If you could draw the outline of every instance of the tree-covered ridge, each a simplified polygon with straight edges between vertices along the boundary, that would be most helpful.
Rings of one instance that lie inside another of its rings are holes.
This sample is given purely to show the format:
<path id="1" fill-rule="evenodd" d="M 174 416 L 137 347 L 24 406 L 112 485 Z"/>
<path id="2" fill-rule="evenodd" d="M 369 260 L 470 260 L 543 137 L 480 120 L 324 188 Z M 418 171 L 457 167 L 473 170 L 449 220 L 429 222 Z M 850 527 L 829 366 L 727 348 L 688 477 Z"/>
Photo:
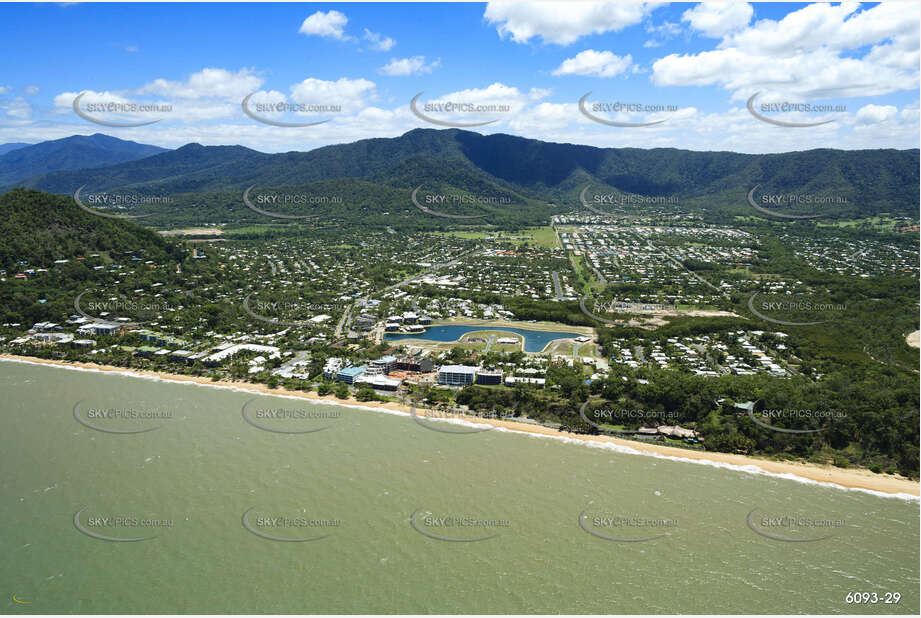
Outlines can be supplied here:
<path id="1" fill-rule="evenodd" d="M 18 264 L 23 261 L 32 266 L 46 266 L 57 260 L 85 257 L 93 252 L 143 252 L 150 259 L 163 258 L 175 250 L 155 233 L 134 223 L 95 216 L 79 209 L 70 197 L 52 195 L 33 190 L 17 189 L 0 196 L 0 235 L 3 239 L 0 249 L 0 267 L 11 273 L 30 266 Z"/>
<path id="2" fill-rule="evenodd" d="M 27 144 L 17 148 L 12 144 L 3 146 L 14 146 L 8 150 L 0 145 L 0 186 L 16 183 L 30 177 L 62 170 L 72 170 L 102 167 L 149 157 L 166 151 L 166 149 L 155 146 L 128 141 L 98 133 L 90 136 L 76 135 L 61 139 L 47 141 L 32 145 Z"/>
<path id="3" fill-rule="evenodd" d="M 486 135 L 457 130 L 416 129 L 396 138 L 379 138 L 319 148 L 313 151 L 266 154 L 238 146 L 202 146 L 194 143 L 168 153 L 98 169 L 57 172 L 33 177 L 22 184 L 56 193 L 70 193 L 83 184 L 91 191 L 129 190 L 149 194 L 207 193 L 242 190 L 252 185 L 271 187 L 347 179 L 370 182 L 391 188 L 411 189 L 425 182 L 449 183 L 461 190 L 491 192 L 512 190 L 533 199 L 577 205 L 579 193 L 588 183 L 597 191 L 676 198 L 683 209 L 721 213 L 754 214 L 745 197 L 758 184 L 757 195 L 797 195 L 833 199 L 832 203 L 820 205 L 819 213 L 834 217 L 868 216 L 883 212 L 915 216 L 917 209 L 919 151 L 877 150 L 845 151 L 826 149 L 766 155 L 755 155 L 726 152 L 697 152 L 672 149 L 605 148 L 544 142 L 502 134 Z M 801 204 L 788 212 L 817 212 L 814 206 Z"/>

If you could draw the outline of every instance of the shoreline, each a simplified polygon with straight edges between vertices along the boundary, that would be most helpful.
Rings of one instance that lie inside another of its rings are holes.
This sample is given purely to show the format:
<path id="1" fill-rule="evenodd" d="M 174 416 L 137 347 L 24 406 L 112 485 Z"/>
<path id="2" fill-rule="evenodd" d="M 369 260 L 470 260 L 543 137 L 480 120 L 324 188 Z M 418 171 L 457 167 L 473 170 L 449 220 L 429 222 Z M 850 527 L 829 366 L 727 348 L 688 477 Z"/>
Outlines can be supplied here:
<path id="1" fill-rule="evenodd" d="M 510 432 L 563 439 L 588 446 L 609 444 L 620 448 L 620 452 L 662 457 L 693 463 L 712 463 L 751 473 L 765 473 L 777 477 L 835 485 L 848 489 L 862 490 L 884 494 L 898 494 L 921 497 L 921 483 L 900 476 L 876 474 L 865 469 L 838 468 L 805 462 L 777 461 L 750 456 L 710 451 L 700 451 L 634 441 L 603 435 L 597 436 L 564 432 L 532 423 L 469 416 L 459 419 L 472 424 L 489 425 Z M 409 415 L 411 407 L 395 402 L 362 402 L 355 399 L 341 400 L 331 395 L 321 397 L 315 392 L 292 391 L 249 382 L 214 381 L 209 378 L 98 364 L 80 361 L 71 362 L 8 354 L 0 354 L 0 359 L 43 365 L 89 370 L 107 373 L 117 373 L 170 381 L 237 389 L 273 396 L 294 397 L 316 402 L 366 409 L 379 409 Z"/>

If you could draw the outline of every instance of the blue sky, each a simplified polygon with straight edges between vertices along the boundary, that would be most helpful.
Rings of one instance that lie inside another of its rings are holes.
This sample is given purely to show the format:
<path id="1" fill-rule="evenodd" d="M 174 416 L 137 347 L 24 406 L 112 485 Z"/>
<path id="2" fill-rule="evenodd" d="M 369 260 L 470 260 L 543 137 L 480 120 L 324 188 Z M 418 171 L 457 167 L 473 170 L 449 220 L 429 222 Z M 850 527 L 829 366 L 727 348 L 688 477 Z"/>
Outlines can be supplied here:
<path id="1" fill-rule="evenodd" d="M 186 143 L 239 144 L 270 152 L 307 149 L 371 137 L 392 137 L 417 127 L 444 128 L 412 113 L 409 100 L 422 91 L 417 108 L 428 118 L 449 124 L 495 121 L 471 130 L 510 133 L 538 139 L 596 145 L 772 152 L 820 148 L 919 148 L 919 5 L 915 3 L 858 4 L 750 3 L 539 3 L 349 4 L 2 4 L 0 11 L 0 142 L 35 141 L 96 132 L 172 148 Z M 506 106 L 487 112 L 442 112 L 431 103 Z M 80 108 L 97 120 L 127 123 L 158 122 L 144 126 L 110 127 L 77 116 L 71 103 L 82 92 Z M 755 110 L 768 119 L 803 124 L 831 121 L 819 126 L 785 127 L 754 117 L 745 104 L 756 92 Z M 251 93 L 248 110 L 268 121 L 296 123 L 325 122 L 311 126 L 279 127 L 246 116 L 240 102 Z M 278 103 L 327 106 L 324 111 L 271 111 L 266 105 Z M 820 111 L 774 111 L 771 103 L 832 106 Z M 138 112 L 105 107 L 146 103 L 154 108 Z M 634 109 L 598 107 L 619 102 L 641 107 Z M 608 121 L 651 126 L 611 126 L 588 116 Z M 591 90 L 584 114 L 577 102 Z"/>

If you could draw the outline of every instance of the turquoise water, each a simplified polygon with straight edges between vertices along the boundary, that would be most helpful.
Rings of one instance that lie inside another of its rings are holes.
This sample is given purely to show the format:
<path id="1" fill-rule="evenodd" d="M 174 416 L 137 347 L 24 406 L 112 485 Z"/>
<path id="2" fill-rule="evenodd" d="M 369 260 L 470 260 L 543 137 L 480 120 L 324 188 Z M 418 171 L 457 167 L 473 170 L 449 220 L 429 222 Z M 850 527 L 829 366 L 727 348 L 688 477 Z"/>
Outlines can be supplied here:
<path id="1" fill-rule="evenodd" d="M 193 385 L 0 361 L 0 522 L 0 584 L 4 613 L 832 613 L 917 613 L 919 608 L 919 503 L 712 466 L 624 453 L 580 443 L 497 431 L 460 435 L 432 431 L 406 416 Z M 846 524 L 832 529 L 778 529 L 762 518 L 788 515 Z M 851 592 L 902 593 L 898 605 L 848 605 L 845 597 Z M 112 409 L 162 413 L 156 420 L 94 418 L 94 411 Z M 107 525 L 114 516 L 172 524 L 154 528 Z M 156 537 L 136 542 L 107 542 L 85 534 L 73 524 L 79 511 L 78 523 L 90 532 L 120 538 Z M 272 541 L 242 526 L 243 513 L 256 532 L 290 538 L 323 538 L 302 542 Z M 279 517 L 302 518 L 317 527 L 272 527 Z M 482 527 L 437 525 L 450 516 L 474 518 Z M 74 410 L 82 420 L 105 430 L 156 430 L 112 435 L 77 422 Z M 261 413 L 300 410 L 306 416 L 263 418 Z M 832 537 L 808 542 L 776 541 L 761 532 L 797 539 Z M 436 536 L 465 539 L 492 537 L 481 541 L 443 541 Z M 749 527 L 748 516 L 754 510 L 759 533 Z M 604 519 L 626 517 L 612 528 Z M 610 542 L 594 533 L 621 538 Z"/>
<path id="2" fill-rule="evenodd" d="M 384 339 L 394 341 L 405 339 L 415 339 L 444 342 L 454 342 L 464 335 L 470 332 L 487 330 L 492 331 L 502 331 L 515 333 L 525 338 L 525 352 L 535 353 L 542 351 L 547 344 L 558 339 L 581 337 L 580 333 L 562 332 L 553 332 L 501 327 L 445 325 L 429 327 L 424 334 L 385 334 Z"/>

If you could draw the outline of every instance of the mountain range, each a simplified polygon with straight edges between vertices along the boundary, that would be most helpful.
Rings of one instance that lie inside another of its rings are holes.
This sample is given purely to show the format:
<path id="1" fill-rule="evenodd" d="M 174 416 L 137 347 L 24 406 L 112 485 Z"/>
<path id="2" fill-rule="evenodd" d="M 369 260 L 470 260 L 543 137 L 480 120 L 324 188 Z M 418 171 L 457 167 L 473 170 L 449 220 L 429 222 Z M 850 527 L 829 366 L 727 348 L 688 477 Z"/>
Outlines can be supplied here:
<path id="1" fill-rule="evenodd" d="M 26 146 L 30 146 L 31 144 L 23 142 L 11 142 L 9 143 L 0 144 L 0 155 Z"/>
<path id="2" fill-rule="evenodd" d="M 68 141 L 59 140 L 15 150 L 0 157 L 0 185 L 30 187 L 54 193 L 72 193 L 79 185 L 96 192 L 120 190 L 141 194 L 226 196 L 237 205 L 240 192 L 248 187 L 308 187 L 316 183 L 332 183 L 346 194 L 352 185 L 379 190 L 382 195 L 397 192 L 402 196 L 421 184 L 428 190 L 447 190 L 486 195 L 511 195 L 512 203 L 547 202 L 578 206 L 578 194 L 589 183 L 599 192 L 675 198 L 681 209 L 726 214 L 754 214 L 745 202 L 749 191 L 759 184 L 759 194 L 809 195 L 837 199 L 824 213 L 836 217 L 872 216 L 882 212 L 918 216 L 919 150 L 844 150 L 824 149 L 760 155 L 725 152 L 701 152 L 673 149 L 606 148 L 541 141 L 503 134 L 486 135 L 460 130 L 416 129 L 396 138 L 378 138 L 322 147 L 311 151 L 268 154 L 240 146 L 204 146 L 192 143 L 172 151 L 131 143 L 135 148 L 111 153 L 126 158 L 117 162 L 49 171 L 47 162 L 19 168 L 20 179 L 12 181 L 3 164 L 8 157 Z M 490 205 L 470 210 L 487 216 L 505 214 L 503 207 Z M 158 150 L 150 156 L 137 156 L 144 147 Z M 124 141 L 97 135 L 85 139 Z M 391 204 L 383 204 L 378 210 L 392 212 Z M 410 213 L 414 211 L 408 200 L 401 198 Z M 348 203 L 337 212 L 350 212 Z"/>
<path id="3" fill-rule="evenodd" d="M 32 177 L 64 170 L 79 170 L 103 167 L 149 157 L 168 150 L 157 146 L 136 143 L 97 133 L 89 136 L 76 135 L 56 140 L 47 141 L 32 145 L 19 143 L 13 143 L 0 145 L 0 186 L 9 185 L 17 185 Z"/>

